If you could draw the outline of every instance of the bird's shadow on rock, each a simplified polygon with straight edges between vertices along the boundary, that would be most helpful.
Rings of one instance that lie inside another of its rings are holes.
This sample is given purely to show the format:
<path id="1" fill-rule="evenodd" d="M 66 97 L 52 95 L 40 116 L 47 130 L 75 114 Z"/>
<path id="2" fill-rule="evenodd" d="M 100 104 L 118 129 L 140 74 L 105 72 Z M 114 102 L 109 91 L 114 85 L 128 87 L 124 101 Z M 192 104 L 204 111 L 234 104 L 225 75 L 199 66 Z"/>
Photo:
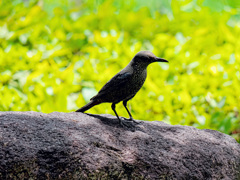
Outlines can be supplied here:
<path id="1" fill-rule="evenodd" d="M 124 122 L 129 124 L 129 127 L 124 125 L 125 126 L 120 125 L 119 120 L 115 117 L 111 115 L 101 115 L 93 114 L 85 113 L 88 115 L 95 118 L 100 120 L 103 124 L 114 127 L 123 128 L 125 130 L 134 132 L 134 131 L 138 130 L 139 131 L 143 131 L 144 133 L 144 130 L 139 126 L 140 124 L 136 124 L 132 122 L 125 120 L 126 121 Z M 141 124 L 142 126 L 143 122 L 141 122 Z"/>

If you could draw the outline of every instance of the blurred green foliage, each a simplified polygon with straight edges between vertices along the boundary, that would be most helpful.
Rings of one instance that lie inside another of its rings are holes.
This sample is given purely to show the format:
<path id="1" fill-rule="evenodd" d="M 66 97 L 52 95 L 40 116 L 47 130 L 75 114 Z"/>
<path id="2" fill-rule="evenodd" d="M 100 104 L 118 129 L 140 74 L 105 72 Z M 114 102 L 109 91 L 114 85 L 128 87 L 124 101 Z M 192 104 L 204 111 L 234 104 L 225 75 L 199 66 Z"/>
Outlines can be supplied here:
<path id="1" fill-rule="evenodd" d="M 149 50 L 158 56 L 169 60 L 170 64 L 154 64 L 149 66 L 147 79 L 144 86 L 130 103 L 132 113 L 135 119 L 150 120 L 160 120 L 173 124 L 191 125 L 200 128 L 215 129 L 225 133 L 230 134 L 238 140 L 240 139 L 240 48 L 240 1 L 234 0 L 225 1 L 211 0 L 162 0 L 136 1 L 98 0 L 93 1 L 29 0 L 22 1 L 18 0 L 1 0 L 0 6 L 0 111 L 39 111 L 47 113 L 55 111 L 71 112 L 84 105 L 110 78 L 127 65 L 133 56 L 140 50 Z M 90 109 L 89 113 L 113 113 L 109 104 L 103 104 Z M 119 105 L 116 109 L 121 116 L 128 117 L 124 107 Z"/>

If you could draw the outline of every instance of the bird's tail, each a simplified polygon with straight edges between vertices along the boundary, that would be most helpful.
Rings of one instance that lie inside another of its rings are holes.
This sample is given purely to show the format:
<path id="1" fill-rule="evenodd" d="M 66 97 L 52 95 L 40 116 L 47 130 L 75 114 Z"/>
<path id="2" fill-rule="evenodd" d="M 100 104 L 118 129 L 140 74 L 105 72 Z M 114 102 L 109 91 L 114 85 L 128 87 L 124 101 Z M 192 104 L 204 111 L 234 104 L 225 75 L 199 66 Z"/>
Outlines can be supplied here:
<path id="1" fill-rule="evenodd" d="M 90 102 L 81 108 L 75 111 L 76 112 L 84 112 L 96 105 L 101 103 L 97 102 L 98 101 L 90 101 Z"/>

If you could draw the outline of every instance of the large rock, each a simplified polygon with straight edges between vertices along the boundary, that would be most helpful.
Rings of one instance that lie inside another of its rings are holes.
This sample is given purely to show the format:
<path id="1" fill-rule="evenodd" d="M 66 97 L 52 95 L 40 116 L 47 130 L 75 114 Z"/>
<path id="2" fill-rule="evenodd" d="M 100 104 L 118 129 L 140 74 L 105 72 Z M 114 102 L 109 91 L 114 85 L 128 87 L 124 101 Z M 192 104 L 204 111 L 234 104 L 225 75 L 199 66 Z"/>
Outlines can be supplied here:
<path id="1" fill-rule="evenodd" d="M 214 130 L 200 130 L 193 127 L 183 126 L 172 126 L 159 121 L 149 122 L 144 122 L 134 128 L 124 128 L 119 125 L 117 120 L 114 116 L 108 115 L 94 115 L 78 113 L 62 113 L 56 112 L 49 114 L 45 114 L 37 112 L 0 112 L 0 179 L 175 179 L 179 180 L 186 179 L 228 179 L 235 180 L 240 179 L 240 145 L 231 137 Z"/>

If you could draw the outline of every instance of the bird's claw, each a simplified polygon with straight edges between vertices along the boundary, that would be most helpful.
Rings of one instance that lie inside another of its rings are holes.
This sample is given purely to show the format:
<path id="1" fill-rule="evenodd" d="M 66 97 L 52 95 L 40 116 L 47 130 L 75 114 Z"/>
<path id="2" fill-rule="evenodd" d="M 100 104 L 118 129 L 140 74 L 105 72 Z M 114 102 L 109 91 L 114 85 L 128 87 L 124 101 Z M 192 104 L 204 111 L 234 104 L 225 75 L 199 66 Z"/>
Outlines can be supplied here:
<path id="1" fill-rule="evenodd" d="M 135 124 L 139 124 L 143 122 L 141 122 L 136 121 L 132 118 L 128 119 L 123 117 L 119 117 L 119 122 L 122 127 L 135 128 Z"/>
<path id="2" fill-rule="evenodd" d="M 143 122 L 139 121 L 139 122 L 135 120 L 131 117 L 129 119 L 123 118 L 127 121 L 128 121 L 132 122 L 136 124 L 141 124 Z"/>
<path id="3" fill-rule="evenodd" d="M 130 128 L 135 127 L 133 123 L 131 122 L 133 121 L 130 121 L 124 118 L 120 117 L 119 120 L 119 122 L 122 127 L 126 127 Z"/>

